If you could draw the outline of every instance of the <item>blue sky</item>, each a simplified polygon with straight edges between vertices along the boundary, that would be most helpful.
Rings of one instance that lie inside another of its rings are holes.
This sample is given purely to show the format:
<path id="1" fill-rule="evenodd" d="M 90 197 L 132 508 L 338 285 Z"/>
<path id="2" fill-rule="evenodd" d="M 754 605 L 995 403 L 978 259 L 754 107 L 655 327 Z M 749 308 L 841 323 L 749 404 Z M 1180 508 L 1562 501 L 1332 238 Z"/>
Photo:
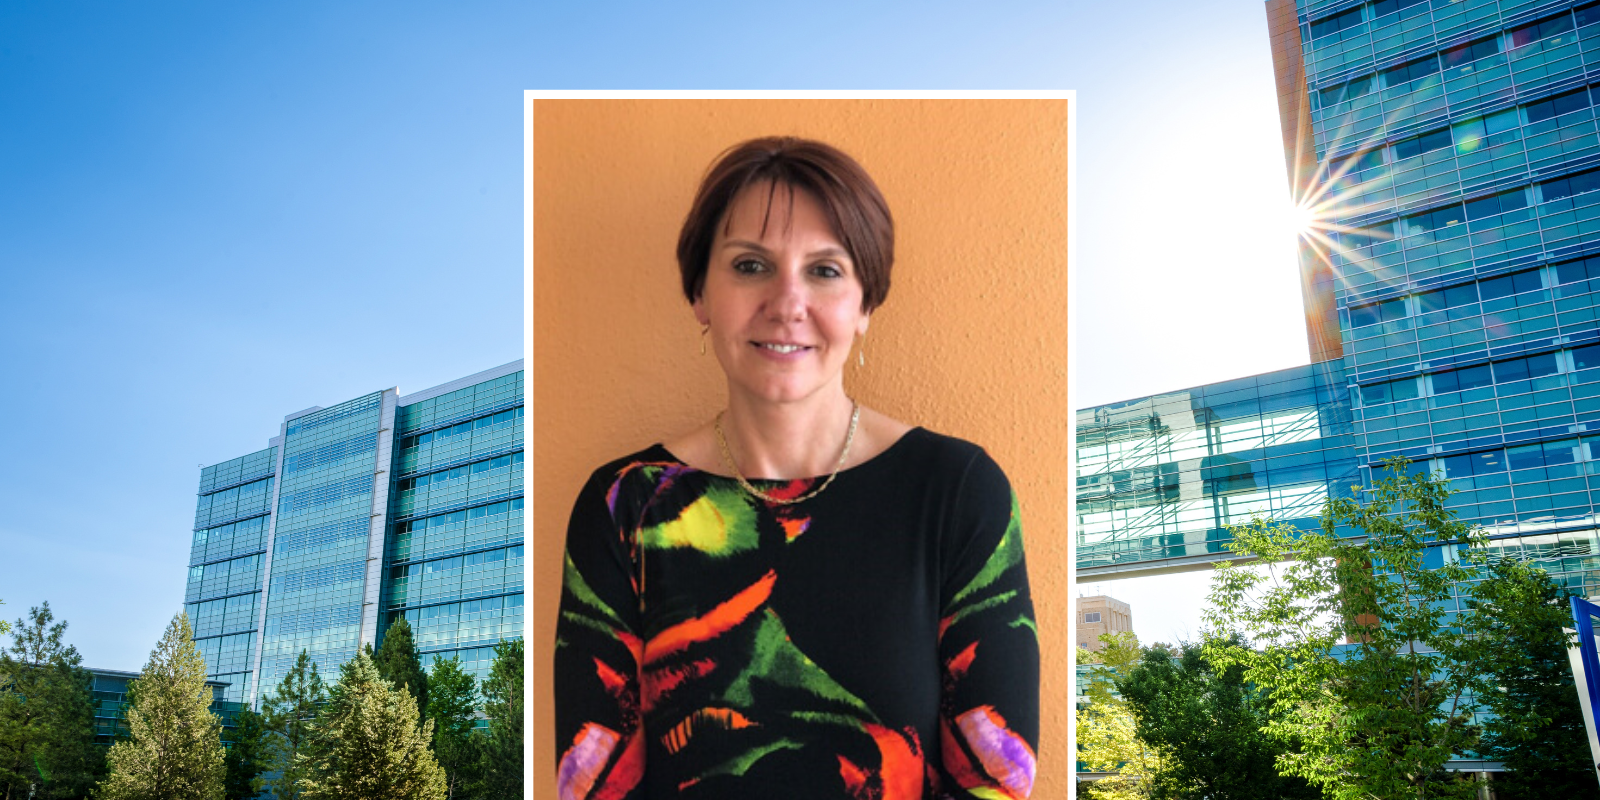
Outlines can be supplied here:
<path id="1" fill-rule="evenodd" d="M 408 393 L 521 357 L 521 90 L 531 88 L 1043 88 L 1079 90 L 1075 285 L 1079 339 L 1074 407 L 1257 372 L 1305 361 L 1291 258 L 1256 242 L 1273 239 L 1270 208 L 1285 194 L 1263 7 L 1250 1 L 1143 5 L 1136 15 L 1112 3 L 914 4 L 859 8 L 856 3 L 738 4 L 404 4 L 5 3 L 0 9 L 0 416 L 8 422 L 0 453 L 0 613 L 11 619 L 44 599 L 71 625 L 68 636 L 92 666 L 137 670 L 182 599 L 198 466 L 262 449 L 285 413 L 395 385 Z M 1202 325 L 1231 353 L 1185 351 Z"/>

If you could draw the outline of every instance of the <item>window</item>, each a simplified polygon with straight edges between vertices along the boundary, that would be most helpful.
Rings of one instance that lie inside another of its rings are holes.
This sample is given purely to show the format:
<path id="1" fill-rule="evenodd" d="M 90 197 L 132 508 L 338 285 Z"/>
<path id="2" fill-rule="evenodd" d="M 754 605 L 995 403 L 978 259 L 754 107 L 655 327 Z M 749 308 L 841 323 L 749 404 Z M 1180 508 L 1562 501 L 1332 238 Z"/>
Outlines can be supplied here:
<path id="1" fill-rule="evenodd" d="M 1369 74 L 1337 86 L 1321 90 L 1320 95 L 1322 107 L 1328 107 L 1340 102 L 1349 101 L 1367 94 L 1374 89 L 1374 75 Z"/>
<path id="2" fill-rule="evenodd" d="M 1101 622 L 1101 612 L 1084 612 L 1084 623 L 1096 623 Z"/>
<path id="3" fill-rule="evenodd" d="M 1418 398 L 1420 394 L 1416 377 L 1410 377 L 1391 381 L 1368 385 L 1359 387 L 1363 406 L 1367 406 Z"/>
<path id="4" fill-rule="evenodd" d="M 1333 160 L 1329 165 L 1329 174 L 1334 177 L 1357 174 L 1368 169 L 1384 165 L 1384 156 L 1381 148 L 1376 148 L 1362 153 Z"/>
<path id="5" fill-rule="evenodd" d="M 1449 147 L 1453 144 L 1450 128 L 1443 128 L 1398 142 L 1393 145 L 1396 161 L 1402 160 L 1436 150 Z"/>
<path id="6" fill-rule="evenodd" d="M 1588 87 L 1560 94 L 1526 105 L 1528 124 L 1539 122 L 1589 107 L 1591 103 Z"/>
<path id="7" fill-rule="evenodd" d="M 1328 35 L 1359 25 L 1362 20 L 1362 8 L 1358 6 L 1346 11 L 1310 22 L 1310 36 L 1313 40 Z"/>
<path id="8" fill-rule="evenodd" d="M 1352 328 L 1361 327 L 1403 318 L 1406 314 L 1404 297 L 1366 305 L 1349 308 Z"/>
<path id="9" fill-rule="evenodd" d="M 1447 70 L 1499 53 L 1499 39 L 1497 35 L 1456 46 L 1442 52 L 1441 56 L 1443 68 Z"/>
<path id="10" fill-rule="evenodd" d="M 1430 55 L 1383 71 L 1384 87 L 1389 88 L 1396 87 L 1439 71 L 1439 61 L 1437 55 Z"/>
<path id="11" fill-rule="evenodd" d="M 1420 4 L 1424 4 L 1427 0 L 1379 0 L 1372 5 L 1374 19 Z"/>
<path id="12" fill-rule="evenodd" d="M 1574 348 L 1571 352 L 1575 370 L 1582 370 L 1600 367 L 1600 344 L 1595 344 Z"/>
<path id="13" fill-rule="evenodd" d="M 1497 215 L 1511 211 L 1526 208 L 1528 204 L 1525 189 L 1519 189 L 1514 190 L 1467 202 L 1465 206 L 1465 213 L 1468 220 L 1475 220 Z"/>
<path id="14" fill-rule="evenodd" d="M 1405 218 L 1407 235 L 1433 231 L 1449 227 L 1465 221 L 1462 205 L 1456 204 Z"/>
<path id="15" fill-rule="evenodd" d="M 1600 257 L 1593 257 L 1586 259 L 1566 262 L 1554 265 L 1557 284 L 1564 284 L 1596 277 L 1600 277 Z"/>
<path id="16" fill-rule="evenodd" d="M 1470 283 L 1418 294 L 1418 313 L 1422 314 L 1454 307 L 1478 303 L 1477 286 Z"/>
<path id="17" fill-rule="evenodd" d="M 1581 441 L 1575 438 L 1506 448 L 1505 452 L 1508 468 L 1513 471 L 1530 468 L 1574 463 L 1581 460 L 1578 454 Z"/>
<path id="18" fill-rule="evenodd" d="M 1556 15 L 1511 30 L 1511 46 L 1515 48 L 1568 31 L 1574 30 L 1573 16 L 1565 10 Z"/>
<path id="19" fill-rule="evenodd" d="M 1433 391 L 1435 395 L 1461 391 L 1492 385 L 1494 383 L 1489 364 L 1483 364 L 1450 371 L 1435 373 L 1431 376 Z"/>
<path id="20" fill-rule="evenodd" d="M 1475 151 L 1487 137 L 1510 130 L 1516 130 L 1520 124 L 1519 112 L 1517 108 L 1510 108 L 1499 112 L 1471 119 L 1455 125 L 1453 130 L 1458 152 L 1465 154 Z"/>
<path id="21" fill-rule="evenodd" d="M 1596 22 L 1600 22 L 1600 2 L 1596 2 L 1581 6 L 1575 9 L 1576 23 L 1578 27 L 1583 27 Z"/>
<path id="22" fill-rule="evenodd" d="M 1493 362 L 1493 369 L 1496 383 L 1525 380 L 1557 374 L 1559 371 L 1557 353 L 1545 353 L 1537 355 L 1503 361 Z"/>
<path id="23" fill-rule="evenodd" d="M 1356 248 L 1369 246 L 1380 242 L 1389 241 L 1394 238 L 1394 222 L 1385 222 L 1349 231 L 1343 231 L 1335 233 L 1338 242 L 1348 248 Z"/>
<path id="24" fill-rule="evenodd" d="M 1548 202 L 1593 191 L 1600 188 L 1600 170 L 1592 170 L 1539 184 L 1543 202 Z"/>
<path id="25" fill-rule="evenodd" d="M 1505 471 L 1505 459 L 1503 450 L 1496 450 L 1445 457 L 1442 460 L 1447 478 L 1454 478 L 1495 473 Z"/>
<path id="26" fill-rule="evenodd" d="M 1484 301 L 1540 289 L 1542 285 L 1538 269 L 1532 269 L 1484 280 L 1479 282 L 1479 294 Z"/>

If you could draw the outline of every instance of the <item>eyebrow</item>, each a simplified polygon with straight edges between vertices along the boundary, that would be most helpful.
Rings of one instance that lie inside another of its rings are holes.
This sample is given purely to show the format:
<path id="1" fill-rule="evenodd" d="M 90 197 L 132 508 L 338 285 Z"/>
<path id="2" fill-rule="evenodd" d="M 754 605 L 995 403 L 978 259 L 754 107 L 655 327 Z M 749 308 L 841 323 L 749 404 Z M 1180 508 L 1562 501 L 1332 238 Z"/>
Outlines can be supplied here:
<path id="1" fill-rule="evenodd" d="M 722 249 L 735 248 L 749 249 L 765 255 L 770 254 L 769 250 L 759 243 L 747 240 L 735 239 L 729 239 L 722 244 Z M 840 247 L 826 247 L 806 254 L 807 258 L 828 257 L 837 257 L 849 259 L 849 252 Z"/>

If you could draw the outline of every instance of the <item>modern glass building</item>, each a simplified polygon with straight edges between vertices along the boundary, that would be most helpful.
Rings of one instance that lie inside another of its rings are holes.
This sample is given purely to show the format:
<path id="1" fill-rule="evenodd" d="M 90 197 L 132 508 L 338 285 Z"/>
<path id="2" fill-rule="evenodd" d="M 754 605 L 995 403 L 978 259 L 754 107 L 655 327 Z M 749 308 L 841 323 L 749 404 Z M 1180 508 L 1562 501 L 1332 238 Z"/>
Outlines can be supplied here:
<path id="1" fill-rule="evenodd" d="M 1243 521 L 1256 512 L 1311 525 L 1324 498 L 1370 480 L 1373 466 L 1401 454 L 1451 478 L 1457 515 L 1486 528 L 1497 550 L 1535 557 L 1559 580 L 1591 597 L 1600 593 L 1600 190 L 1600 3 L 1534 0 L 1268 0 L 1267 7 L 1289 188 L 1319 222 L 1300 242 L 1299 266 L 1313 365 L 1078 411 L 1078 557 L 1079 578 L 1194 569 L 1225 557 L 1226 523 Z"/>
<path id="2" fill-rule="evenodd" d="M 521 360 L 404 397 L 394 389 L 373 392 L 327 408 L 315 407 L 287 415 L 266 449 L 202 469 L 186 603 L 211 678 L 226 683 L 225 699 L 253 703 L 275 687 L 304 650 L 328 679 L 365 644 L 378 645 L 390 623 L 403 617 L 411 624 L 425 664 L 455 656 L 482 679 L 488 672 L 495 642 L 522 636 L 523 576 L 523 370 Z"/>

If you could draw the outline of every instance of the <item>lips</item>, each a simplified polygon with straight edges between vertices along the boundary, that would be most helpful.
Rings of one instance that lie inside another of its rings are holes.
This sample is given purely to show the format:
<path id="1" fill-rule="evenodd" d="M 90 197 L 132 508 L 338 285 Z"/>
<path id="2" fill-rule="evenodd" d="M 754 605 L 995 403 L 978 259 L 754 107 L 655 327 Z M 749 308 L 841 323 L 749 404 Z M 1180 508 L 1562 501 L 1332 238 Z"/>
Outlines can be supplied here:
<path id="1" fill-rule="evenodd" d="M 752 342 L 753 345 L 764 350 L 784 355 L 794 354 L 806 350 L 814 349 L 809 346 L 791 343 L 771 342 Z"/>

